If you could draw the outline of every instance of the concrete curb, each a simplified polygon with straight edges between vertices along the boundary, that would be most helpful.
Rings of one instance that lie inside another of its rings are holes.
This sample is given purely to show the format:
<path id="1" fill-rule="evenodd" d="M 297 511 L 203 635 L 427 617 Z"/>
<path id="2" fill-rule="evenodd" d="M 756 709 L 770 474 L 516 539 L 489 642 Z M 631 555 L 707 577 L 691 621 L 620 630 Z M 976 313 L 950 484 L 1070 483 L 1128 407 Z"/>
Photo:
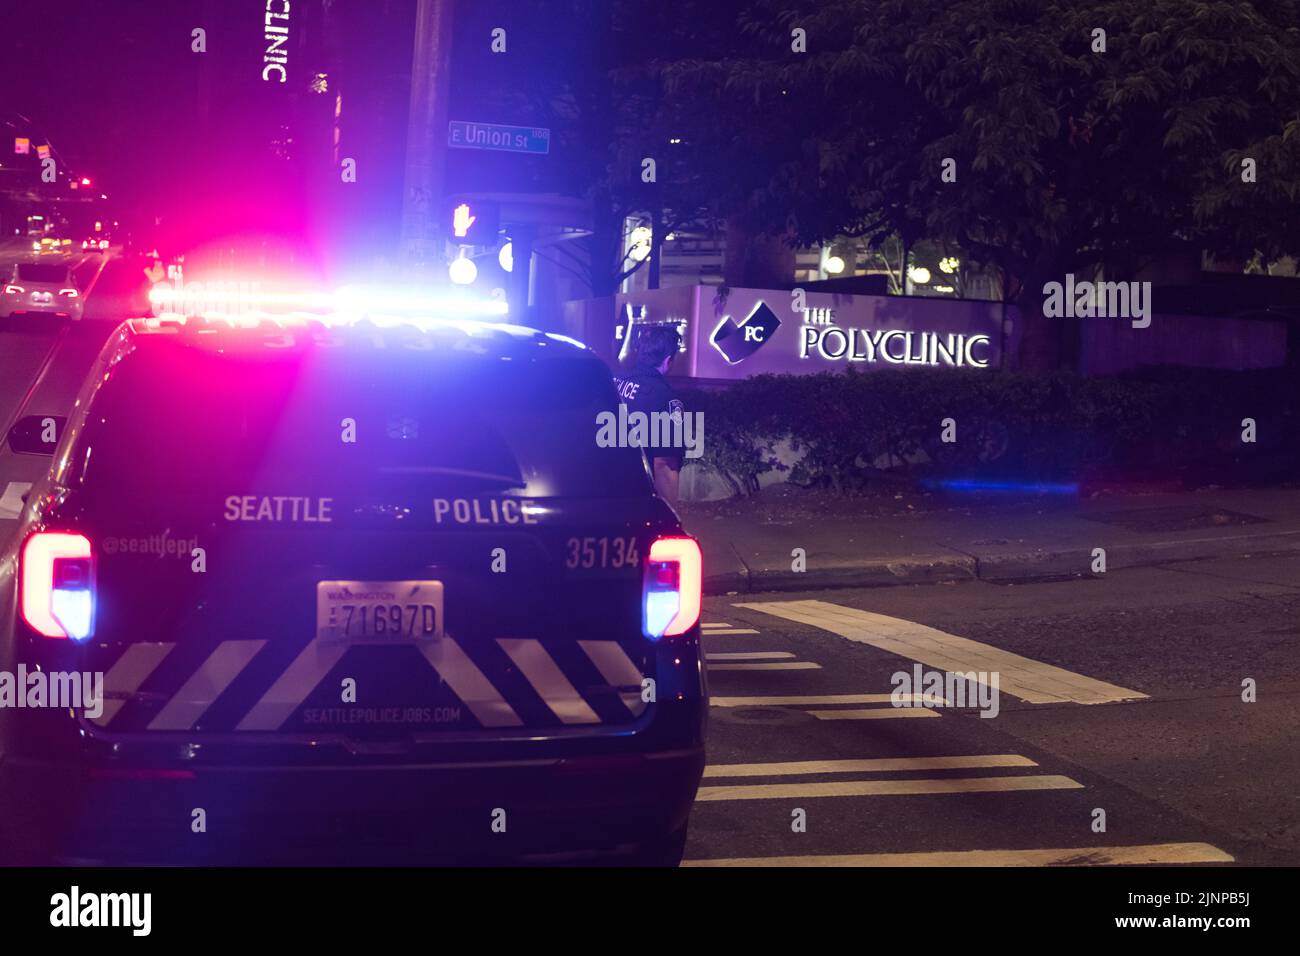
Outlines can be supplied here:
<path id="1" fill-rule="evenodd" d="M 705 576 L 704 593 L 712 595 L 769 591 L 788 591 L 942 583 L 973 580 L 1006 581 L 1091 575 L 1092 547 L 1049 548 L 982 556 L 957 552 L 888 559 L 841 562 L 812 567 L 800 574 L 784 568 L 749 567 L 729 541 L 728 550 L 732 568 Z M 1300 531 L 1105 545 L 1107 570 L 1225 557 L 1300 551 Z"/>
<path id="2" fill-rule="evenodd" d="M 1169 563 L 1246 555 L 1300 551 L 1300 531 L 1294 531 L 1104 545 L 1107 571 Z M 982 580 L 1017 580 L 1085 574 L 1091 575 L 1092 547 L 1075 547 L 983 556 L 978 559 L 977 577 Z"/>
<path id="3" fill-rule="evenodd" d="M 749 568 L 735 555 L 741 569 L 705 575 L 704 593 L 717 594 L 804 590 L 826 588 L 881 587 L 908 584 L 929 584 L 961 580 L 974 580 L 977 576 L 977 559 L 968 555 L 945 554 L 902 558 L 841 562 L 810 567 L 806 572 L 797 573 L 785 568 Z"/>

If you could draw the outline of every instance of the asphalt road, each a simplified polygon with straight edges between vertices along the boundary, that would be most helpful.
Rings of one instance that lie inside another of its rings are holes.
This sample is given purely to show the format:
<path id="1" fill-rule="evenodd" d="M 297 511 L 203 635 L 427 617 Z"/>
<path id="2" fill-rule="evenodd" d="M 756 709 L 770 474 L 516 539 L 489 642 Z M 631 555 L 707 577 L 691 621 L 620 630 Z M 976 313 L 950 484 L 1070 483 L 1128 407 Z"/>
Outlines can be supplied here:
<path id="1" fill-rule="evenodd" d="M 705 603 L 711 708 L 709 767 L 692 821 L 686 861 L 953 865 L 995 863 L 1225 862 L 1296 865 L 1300 852 L 1300 556 L 1227 559 L 1114 572 L 1099 580 L 1007 585 L 981 583 L 711 597 Z M 1000 671 L 997 717 L 981 718 L 977 708 L 893 708 L 887 696 L 863 700 L 838 695 L 889 695 L 894 673 L 912 673 L 915 663 L 929 670 Z M 1257 702 L 1242 702 L 1242 681 L 1255 681 Z"/>
<path id="2" fill-rule="evenodd" d="M 41 256 L 41 262 L 67 262 L 85 296 L 83 318 L 77 321 L 29 314 L 0 318 L 0 426 L 5 433 L 18 418 L 31 415 L 66 416 L 93 360 L 111 331 L 138 303 L 143 285 L 135 267 L 123 260 L 105 256 L 77 254 L 65 257 Z M 6 443 L 0 446 L 0 545 L 6 542 L 21 495 L 50 465 L 47 457 L 14 454 Z M 0 275 L 8 276 L 18 257 L 12 243 L 0 250 Z"/>

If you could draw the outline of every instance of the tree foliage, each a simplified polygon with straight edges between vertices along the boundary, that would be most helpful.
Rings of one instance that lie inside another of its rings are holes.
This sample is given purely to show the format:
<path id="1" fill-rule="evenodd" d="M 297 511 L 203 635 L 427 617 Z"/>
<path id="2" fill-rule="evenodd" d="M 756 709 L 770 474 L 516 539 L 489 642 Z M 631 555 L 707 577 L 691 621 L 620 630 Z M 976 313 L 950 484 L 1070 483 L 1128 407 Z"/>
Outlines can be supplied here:
<path id="1" fill-rule="evenodd" d="M 678 60 L 668 70 L 675 87 L 713 98 L 718 140 L 740 139 L 763 152 L 764 163 L 746 167 L 760 182 L 743 182 L 745 210 L 768 228 L 809 243 L 848 233 L 877 241 L 889 234 L 951 242 L 1020 282 L 1022 302 L 1033 303 L 1044 279 L 1103 265 L 1115 277 L 1131 273 L 1162 252 L 1206 249 L 1247 257 L 1257 250 L 1270 256 L 1296 251 L 1300 221 L 1295 214 L 1300 178 L 1300 3 L 1292 0 L 841 0 L 829 3 L 758 0 L 737 24 L 750 49 L 723 58 Z M 806 30 L 807 53 L 791 51 L 790 30 Z M 1242 159 L 1256 161 L 1258 182 L 1242 182 Z M 943 159 L 956 160 L 957 182 L 941 181 Z M 719 183 L 734 182 L 724 162 L 710 171 Z M 1099 51 L 1097 30 L 1105 30 L 1105 51 Z"/>
<path id="2" fill-rule="evenodd" d="M 1300 0 L 674 0 L 517 0 L 507 6 L 513 42 L 509 57 L 496 57 L 479 90 L 522 121 L 553 127 L 556 138 L 546 175 L 554 189 L 591 199 L 598 222 L 591 243 L 594 285 L 605 292 L 628 270 L 616 225 L 633 212 L 661 211 L 668 229 L 685 221 L 735 219 L 749 230 L 804 244 L 858 235 L 872 244 L 928 239 L 962 248 L 974 262 L 1000 269 L 1024 307 L 1039 308 L 1042 281 L 1103 266 L 1112 277 L 1130 276 L 1158 254 L 1206 249 L 1243 258 L 1294 253 L 1300 245 Z M 657 182 L 641 181 L 642 160 L 656 159 Z M 1258 181 L 1242 182 L 1244 159 L 1254 159 Z M 1048 326 L 1042 319 L 1026 327 L 1026 344 Z M 955 161 L 956 182 L 940 178 L 947 157 Z M 806 35 L 806 52 L 795 52 L 792 32 Z"/>

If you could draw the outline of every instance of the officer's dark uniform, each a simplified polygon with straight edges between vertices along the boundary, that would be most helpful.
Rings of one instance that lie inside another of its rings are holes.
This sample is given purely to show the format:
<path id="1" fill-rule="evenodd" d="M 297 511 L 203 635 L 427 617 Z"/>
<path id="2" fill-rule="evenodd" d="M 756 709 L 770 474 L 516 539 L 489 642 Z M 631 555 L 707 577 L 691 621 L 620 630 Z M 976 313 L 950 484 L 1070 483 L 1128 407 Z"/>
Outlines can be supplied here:
<path id="1" fill-rule="evenodd" d="M 648 422 L 654 421 L 648 417 L 653 413 L 667 413 L 681 416 L 684 412 L 683 404 L 665 378 L 656 368 L 643 365 L 634 365 L 625 376 L 615 377 L 614 382 L 620 402 L 628 407 L 628 412 L 645 412 Z M 653 458 L 667 459 L 675 470 L 681 470 L 684 457 L 684 449 L 680 447 L 644 447 L 643 452 L 653 476 Z"/>

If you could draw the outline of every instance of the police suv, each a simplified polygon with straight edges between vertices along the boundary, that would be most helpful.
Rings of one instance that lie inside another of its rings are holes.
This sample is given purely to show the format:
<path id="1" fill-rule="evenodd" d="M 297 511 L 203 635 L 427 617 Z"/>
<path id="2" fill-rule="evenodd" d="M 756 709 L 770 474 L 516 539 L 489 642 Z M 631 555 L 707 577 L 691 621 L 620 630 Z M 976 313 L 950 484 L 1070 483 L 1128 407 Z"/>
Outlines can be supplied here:
<path id="1" fill-rule="evenodd" d="M 578 342 L 516 326 L 468 321 L 332 321 L 304 316 L 234 322 L 166 317 L 128 321 L 107 340 L 67 420 L 19 419 L 7 439 L 16 454 L 54 454 L 49 474 L 30 490 L 0 574 L 0 718 L 0 828 L 8 861 L 73 859 L 149 862 L 600 860 L 676 865 L 702 770 L 706 693 L 699 638 L 701 551 L 653 489 L 638 449 L 597 446 L 595 416 L 617 403 L 608 369 Z"/>

